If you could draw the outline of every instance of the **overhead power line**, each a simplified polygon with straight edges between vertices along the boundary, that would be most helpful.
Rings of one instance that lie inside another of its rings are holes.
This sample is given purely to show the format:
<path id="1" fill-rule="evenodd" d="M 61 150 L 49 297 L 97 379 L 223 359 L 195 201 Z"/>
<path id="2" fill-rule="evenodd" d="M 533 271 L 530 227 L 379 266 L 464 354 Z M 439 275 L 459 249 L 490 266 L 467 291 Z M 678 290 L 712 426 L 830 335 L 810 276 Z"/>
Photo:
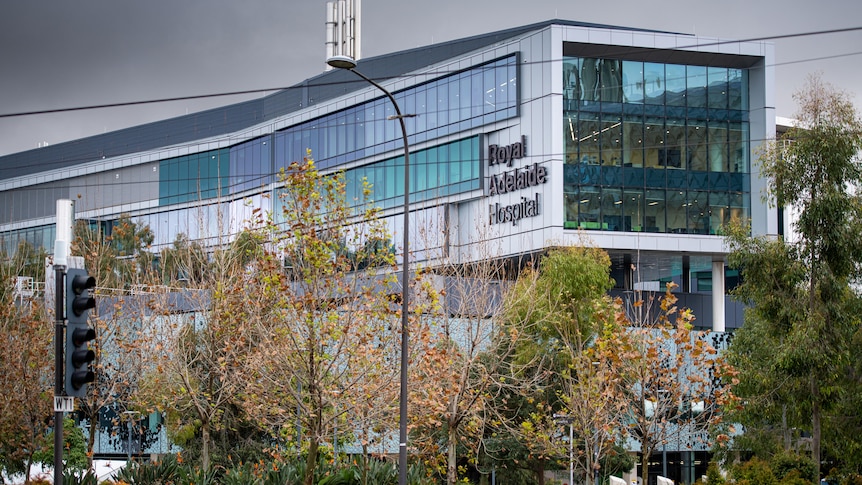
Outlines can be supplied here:
<path id="1" fill-rule="evenodd" d="M 317 83 L 313 85 L 291 86 L 255 89 L 173 97 L 110 103 L 72 107 L 37 110 L 8 113 L 0 113 L 0 119 L 7 118 L 80 111 L 98 109 L 122 107 L 151 104 L 243 95 L 258 94 L 293 89 L 299 89 L 309 87 L 319 87 L 331 85 L 351 84 L 356 81 L 348 81 L 346 82 L 324 83 Z M 662 50 L 677 50 L 737 43 L 753 42 L 803 37 L 862 31 L 862 26 L 799 33 L 765 36 L 734 40 L 724 40 L 680 46 Z M 862 51 L 856 52 L 776 63 L 771 66 L 779 66 L 862 54 Z M 385 79 L 417 77 L 418 75 L 389 77 Z M 435 74 L 434 72 L 421 73 L 422 78 Z M 451 72 L 441 72 L 436 74 L 443 75 Z M 540 61 L 535 63 L 555 62 L 553 61 Z"/>

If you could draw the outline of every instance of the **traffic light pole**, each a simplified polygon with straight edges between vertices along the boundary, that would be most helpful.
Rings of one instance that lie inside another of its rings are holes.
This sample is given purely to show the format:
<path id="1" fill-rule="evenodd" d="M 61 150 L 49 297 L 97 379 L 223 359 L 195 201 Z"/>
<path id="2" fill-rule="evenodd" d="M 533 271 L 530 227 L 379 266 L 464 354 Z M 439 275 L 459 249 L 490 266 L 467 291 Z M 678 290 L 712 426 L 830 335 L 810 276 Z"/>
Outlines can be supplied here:
<path id="1" fill-rule="evenodd" d="M 63 395 L 65 377 L 64 376 L 64 339 L 65 282 L 64 284 L 65 266 L 55 265 L 55 387 L 55 396 Z M 64 413 L 60 411 L 54 411 L 54 485 L 63 485 L 63 464 L 62 460 L 63 444 L 63 425 Z"/>

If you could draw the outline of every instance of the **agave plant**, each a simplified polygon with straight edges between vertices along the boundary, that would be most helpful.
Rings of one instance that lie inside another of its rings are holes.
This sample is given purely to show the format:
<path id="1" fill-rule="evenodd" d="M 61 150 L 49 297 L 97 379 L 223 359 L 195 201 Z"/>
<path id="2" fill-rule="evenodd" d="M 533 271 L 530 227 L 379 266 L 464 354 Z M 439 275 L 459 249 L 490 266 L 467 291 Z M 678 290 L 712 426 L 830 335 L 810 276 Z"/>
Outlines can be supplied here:
<path id="1" fill-rule="evenodd" d="M 179 485 L 183 484 L 186 473 L 172 454 L 157 462 L 148 462 L 142 463 L 130 462 L 122 469 L 117 472 L 114 476 L 115 481 L 125 483 L 131 485 Z"/>

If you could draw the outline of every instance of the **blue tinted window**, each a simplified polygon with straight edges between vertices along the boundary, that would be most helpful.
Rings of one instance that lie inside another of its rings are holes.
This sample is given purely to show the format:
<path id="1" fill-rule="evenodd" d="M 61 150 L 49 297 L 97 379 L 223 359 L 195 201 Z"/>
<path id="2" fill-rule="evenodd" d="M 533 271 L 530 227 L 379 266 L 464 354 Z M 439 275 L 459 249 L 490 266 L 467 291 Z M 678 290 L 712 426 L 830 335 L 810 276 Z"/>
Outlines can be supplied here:
<path id="1" fill-rule="evenodd" d="M 410 154 L 411 192 L 411 201 L 428 200 L 439 196 L 444 193 L 456 193 L 479 188 L 479 141 L 477 136 L 466 139 L 414 152 Z M 403 155 L 360 167 L 347 170 L 345 174 L 347 184 L 348 200 L 351 204 L 362 205 L 361 182 L 363 177 L 367 177 L 368 182 L 373 184 L 372 197 L 375 204 L 384 207 L 393 207 L 401 204 L 403 200 L 404 168 Z"/>
<path id="2" fill-rule="evenodd" d="M 517 115 L 517 93 L 516 56 L 510 56 L 505 58 L 398 92 L 394 95 L 403 114 L 413 114 L 417 117 L 406 118 L 405 123 L 411 143 L 420 142 L 447 133 L 452 133 Z M 380 98 L 286 129 L 276 134 L 277 154 L 276 168 L 286 167 L 292 162 L 301 160 L 309 149 L 320 170 L 333 166 L 397 148 L 400 144 L 402 135 L 397 120 L 387 119 L 396 113 L 388 98 Z M 299 138 L 295 137 L 296 132 L 303 135 Z"/>
<path id="3" fill-rule="evenodd" d="M 720 225 L 730 220 L 749 218 L 750 181 L 747 71 L 742 69 L 591 58 L 565 58 L 562 63 L 564 149 L 565 153 L 565 228 L 715 234 Z"/>

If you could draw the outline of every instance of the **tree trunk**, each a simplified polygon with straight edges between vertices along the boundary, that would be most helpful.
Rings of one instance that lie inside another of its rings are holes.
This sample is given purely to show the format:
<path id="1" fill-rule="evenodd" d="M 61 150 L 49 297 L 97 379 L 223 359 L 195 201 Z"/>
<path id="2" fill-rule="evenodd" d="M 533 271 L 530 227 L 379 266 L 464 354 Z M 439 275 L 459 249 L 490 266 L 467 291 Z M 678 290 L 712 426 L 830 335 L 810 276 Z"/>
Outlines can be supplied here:
<path id="1" fill-rule="evenodd" d="M 361 483 L 364 485 L 368 485 L 369 454 L 368 449 L 367 443 L 363 441 L 362 448 L 363 453 L 361 459 L 362 466 L 361 479 Z"/>
<path id="2" fill-rule="evenodd" d="M 202 425 L 202 446 L 201 457 L 202 467 L 205 471 L 209 471 L 210 465 L 210 433 L 209 424 L 206 420 Z"/>
<path id="3" fill-rule="evenodd" d="M 90 424 L 88 433 L 87 450 L 88 470 L 94 470 L 93 459 L 94 453 L 93 453 L 96 434 L 98 429 L 99 424 L 98 417 L 98 411 L 95 418 L 89 415 L 89 420 Z"/>
<path id="4" fill-rule="evenodd" d="M 646 446 L 642 446 L 641 459 L 641 485 L 649 485 L 648 477 L 648 473 L 649 459 L 651 452 Z"/>
<path id="5" fill-rule="evenodd" d="M 29 485 L 30 483 L 30 475 L 33 461 L 32 457 L 32 453 L 27 459 L 25 469 L 25 474 L 24 483 L 25 485 Z"/>
<path id="6" fill-rule="evenodd" d="M 536 481 L 537 485 L 545 485 L 545 480 L 544 473 L 545 469 L 544 464 L 544 460 L 538 464 L 534 470 L 536 477 Z"/>
<path id="7" fill-rule="evenodd" d="M 457 481 L 457 428 L 451 424 L 448 428 L 447 459 L 447 484 L 451 485 L 455 485 Z"/>
<path id="8" fill-rule="evenodd" d="M 317 464 L 318 446 L 318 440 L 312 436 L 309 440 L 309 448 L 306 463 L 306 473 L 304 481 L 305 485 L 314 485 L 314 473 Z"/>
<path id="9" fill-rule="evenodd" d="M 812 459 L 814 463 L 816 474 L 815 472 L 814 483 L 820 484 L 821 448 L 821 415 L 820 396 L 819 389 L 816 382 L 816 379 L 812 377 L 811 381 L 812 403 Z"/>

